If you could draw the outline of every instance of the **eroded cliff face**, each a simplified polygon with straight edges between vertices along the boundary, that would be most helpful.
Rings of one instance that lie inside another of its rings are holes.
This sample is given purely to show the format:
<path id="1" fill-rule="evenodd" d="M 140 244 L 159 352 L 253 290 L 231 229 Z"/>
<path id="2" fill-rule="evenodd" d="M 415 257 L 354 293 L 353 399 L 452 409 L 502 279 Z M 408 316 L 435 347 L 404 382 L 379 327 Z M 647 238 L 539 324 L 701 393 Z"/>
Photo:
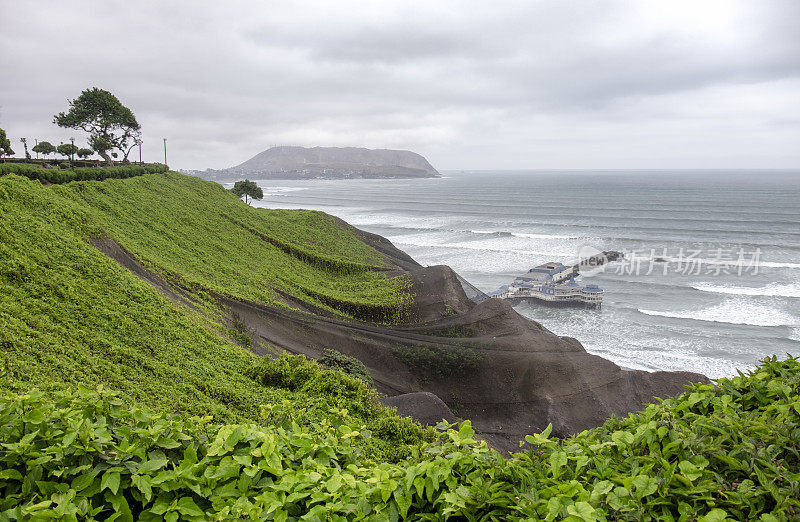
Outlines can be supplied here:
<path id="1" fill-rule="evenodd" d="M 328 347 L 357 358 L 365 364 L 380 391 L 389 396 L 384 402 L 425 423 L 457 418 L 468 419 L 495 448 L 506 451 L 516 450 L 526 434 L 539 431 L 552 423 L 555 435 L 564 436 L 602 424 L 611 414 L 622 415 L 638 410 L 655 397 L 664 397 L 681 393 L 685 384 L 708 380 L 700 374 L 685 372 L 648 372 L 625 370 L 610 361 L 587 353 L 577 340 L 555 335 L 543 326 L 520 315 L 504 301 L 492 299 L 476 304 L 468 299 L 455 273 L 447 266 L 423 267 L 382 237 L 359 231 L 360 238 L 383 254 L 394 273 L 410 278 L 415 296 L 413 310 L 406 324 L 391 327 L 340 319 L 295 303 L 298 311 L 222 297 L 218 298 L 236 319 L 247 325 L 257 353 L 268 357 L 274 348 L 317 358 Z M 174 299 L 180 299 L 173 286 L 164 285 L 118 245 L 104 243 L 102 250 Z"/>

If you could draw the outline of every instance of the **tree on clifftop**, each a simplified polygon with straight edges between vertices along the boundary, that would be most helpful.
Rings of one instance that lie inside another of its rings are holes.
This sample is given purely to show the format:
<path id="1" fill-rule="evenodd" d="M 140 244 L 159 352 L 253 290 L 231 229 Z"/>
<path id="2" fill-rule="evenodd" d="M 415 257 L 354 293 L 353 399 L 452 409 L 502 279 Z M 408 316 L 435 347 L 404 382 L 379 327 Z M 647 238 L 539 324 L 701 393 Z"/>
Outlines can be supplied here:
<path id="1" fill-rule="evenodd" d="M 3 129 L 0 129 L 0 157 L 14 154 L 14 151 L 12 150 L 10 140 L 7 138 L 6 133 Z"/>
<path id="2" fill-rule="evenodd" d="M 245 202 L 249 204 L 248 197 L 253 199 L 260 200 L 263 198 L 263 191 L 255 182 L 247 180 L 237 181 L 231 191 L 240 198 L 243 196 L 245 197 Z"/>
<path id="3" fill-rule="evenodd" d="M 45 141 L 41 141 L 31 149 L 36 153 L 40 153 L 46 158 L 50 154 L 56 151 L 56 147 L 49 142 Z"/>
<path id="4" fill-rule="evenodd" d="M 54 123 L 62 127 L 83 130 L 90 134 L 89 142 L 93 149 L 104 158 L 109 165 L 113 164 L 109 150 L 117 149 L 123 154 L 123 161 L 127 162 L 128 155 L 134 146 L 140 134 L 140 126 L 131 110 L 123 105 L 113 94 L 108 91 L 96 88 L 84 90 L 77 99 L 69 101 L 70 108 L 67 113 L 62 112 L 54 116 Z"/>
<path id="5" fill-rule="evenodd" d="M 66 158 L 70 158 L 78 151 L 78 147 L 72 144 L 68 143 L 61 143 L 56 149 L 58 153 Z"/>

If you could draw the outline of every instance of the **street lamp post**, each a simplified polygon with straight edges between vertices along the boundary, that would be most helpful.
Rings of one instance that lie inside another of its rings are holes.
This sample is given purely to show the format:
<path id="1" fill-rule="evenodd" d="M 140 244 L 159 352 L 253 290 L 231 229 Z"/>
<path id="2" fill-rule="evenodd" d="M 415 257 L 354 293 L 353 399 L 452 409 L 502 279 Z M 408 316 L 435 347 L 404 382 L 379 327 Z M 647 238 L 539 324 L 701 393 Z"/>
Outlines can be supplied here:
<path id="1" fill-rule="evenodd" d="M 70 164 L 71 168 L 73 167 L 74 157 L 74 148 L 75 150 L 74 141 L 75 141 L 74 137 L 69 138 L 71 142 L 70 157 Z"/>
<path id="2" fill-rule="evenodd" d="M 164 164 L 167 165 L 167 147 L 166 142 L 167 144 L 167 139 L 165 138 L 163 138 L 164 148 Z"/>
<path id="3" fill-rule="evenodd" d="M 36 157 L 38 161 L 39 158 L 39 154 L 37 150 L 36 152 Z M 35 139 L 35 144 L 37 147 L 38 149 L 38 139 Z"/>
<path id="4" fill-rule="evenodd" d="M 139 159 L 140 165 L 143 165 L 142 158 L 142 140 L 140 139 L 135 143 L 137 143 L 139 151 Z"/>

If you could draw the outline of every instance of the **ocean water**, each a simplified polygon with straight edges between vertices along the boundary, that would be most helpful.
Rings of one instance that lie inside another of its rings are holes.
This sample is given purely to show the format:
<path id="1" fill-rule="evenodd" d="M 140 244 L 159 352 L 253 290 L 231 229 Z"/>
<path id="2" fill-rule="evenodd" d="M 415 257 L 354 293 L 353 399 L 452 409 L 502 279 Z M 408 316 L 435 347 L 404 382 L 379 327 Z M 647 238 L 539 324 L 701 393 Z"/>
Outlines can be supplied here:
<path id="1" fill-rule="evenodd" d="M 650 370 L 691 370 L 716 378 L 754 367 L 758 360 L 769 355 L 800 355 L 800 171 L 651 171 L 578 171 L 444 172 L 444 178 L 413 180 L 362 180 L 258 181 L 266 196 L 255 205 L 271 208 L 311 208 L 331 213 L 362 229 L 383 235 L 424 265 L 447 264 L 483 291 L 492 291 L 531 268 L 546 261 L 574 261 L 584 247 L 625 251 L 626 260 L 608 264 L 603 271 L 583 277 L 584 282 L 598 284 L 606 291 L 603 310 L 555 309 L 523 304 L 516 310 L 559 334 L 577 337 L 588 350 L 626 367 Z"/>

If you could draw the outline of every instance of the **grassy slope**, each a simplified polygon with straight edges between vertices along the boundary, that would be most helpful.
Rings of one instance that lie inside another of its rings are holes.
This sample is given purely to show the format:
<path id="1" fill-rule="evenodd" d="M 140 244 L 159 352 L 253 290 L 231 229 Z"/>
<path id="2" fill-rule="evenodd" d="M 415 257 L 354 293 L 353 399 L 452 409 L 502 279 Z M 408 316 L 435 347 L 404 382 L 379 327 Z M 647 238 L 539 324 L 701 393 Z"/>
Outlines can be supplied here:
<path id="1" fill-rule="evenodd" d="M 261 302 L 275 302 L 279 290 L 315 304 L 336 303 L 388 310 L 384 321 L 400 311 L 408 298 L 403 291 L 404 281 L 398 278 L 391 279 L 369 268 L 384 266 L 380 255 L 362 242 L 353 233 L 322 213 L 307 211 L 276 211 L 249 208 L 217 184 L 173 173 L 124 180 L 110 180 L 100 183 L 72 183 L 51 188 L 55 193 L 92 207 L 94 214 L 105 230 L 138 257 L 159 271 L 180 276 L 186 283 L 230 295 Z M 276 244 L 291 248 L 308 259 L 302 262 Z M 349 307 L 340 305 L 339 310 L 351 311 Z"/>
<path id="2" fill-rule="evenodd" d="M 363 405 L 366 395 L 357 393 L 352 400 L 313 390 L 262 385 L 245 375 L 258 358 L 217 335 L 220 326 L 214 323 L 215 304 L 207 302 L 205 316 L 177 306 L 93 247 L 87 239 L 109 232 L 137 253 L 149 253 L 149 262 L 166 264 L 169 271 L 177 271 L 188 280 L 220 290 L 238 277 L 253 284 L 231 284 L 233 294 L 255 299 L 270 295 L 270 285 L 256 283 L 261 270 L 275 281 L 291 280 L 268 265 L 282 263 L 297 276 L 325 274 L 247 235 L 237 236 L 230 247 L 209 222 L 202 223 L 202 209 L 216 205 L 267 229 L 282 217 L 251 209 L 207 183 L 175 175 L 156 175 L 121 181 L 113 180 L 49 187 L 14 176 L 0 178 L 0 388 L 23 392 L 33 386 L 51 390 L 79 384 L 119 390 L 125 399 L 163 411 L 192 415 L 212 415 L 220 421 L 258 420 L 260 404 L 292 400 L 298 420 L 316 419 L 333 406 L 357 410 L 365 418 L 385 423 L 386 412 Z M 144 205 L 150 194 L 160 194 L 174 205 L 156 211 L 158 197 L 136 215 L 134 207 Z M 121 232 L 146 213 L 151 219 L 123 236 Z M 330 276 L 329 284 L 336 288 L 349 286 L 345 276 Z M 135 199 L 112 214 L 113 203 L 129 196 Z M 95 203 L 94 209 L 81 201 L 78 192 Z M 383 276 L 369 273 L 375 288 Z M 211 260 L 208 252 L 222 250 Z M 362 260 L 371 253 L 361 249 Z M 236 259 L 247 262 L 239 268 Z M 390 291 L 380 296 L 389 300 Z"/>

